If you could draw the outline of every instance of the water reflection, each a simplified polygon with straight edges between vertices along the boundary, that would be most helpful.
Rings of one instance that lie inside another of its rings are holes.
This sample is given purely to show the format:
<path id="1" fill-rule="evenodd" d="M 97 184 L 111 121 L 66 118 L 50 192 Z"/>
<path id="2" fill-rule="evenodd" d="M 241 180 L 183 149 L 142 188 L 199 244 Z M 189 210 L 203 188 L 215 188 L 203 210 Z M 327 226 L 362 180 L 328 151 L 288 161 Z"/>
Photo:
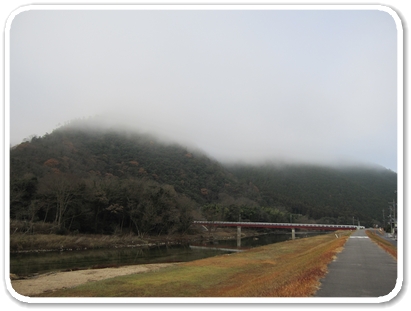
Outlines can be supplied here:
<path id="1" fill-rule="evenodd" d="M 162 246 L 150 248 L 132 248 L 110 249 L 88 250 L 80 251 L 58 252 L 10 254 L 10 272 L 20 276 L 25 276 L 40 273 L 55 271 L 74 270 L 92 268 L 97 268 L 112 267 L 126 265 L 190 261 L 217 255 L 223 252 L 216 250 L 193 251 L 188 245 L 174 245 L 172 246 Z"/>
<path id="2" fill-rule="evenodd" d="M 74 270 L 79 269 L 110 267 L 129 265 L 157 263 L 180 262 L 191 261 L 223 254 L 230 251 L 218 250 L 215 248 L 229 248 L 236 249 L 236 240 L 218 240 L 213 242 L 197 244 L 197 245 L 208 246 L 211 248 L 191 248 L 190 245 L 175 245 L 169 246 L 165 245 L 151 248 L 131 248 L 109 249 L 87 250 L 79 251 L 35 253 L 22 253 L 10 255 L 10 272 L 20 276 L 25 276 L 37 273 L 44 273 L 54 271 Z M 290 234 L 267 234 L 256 237 L 243 238 L 241 242 L 242 246 L 241 249 L 245 249 L 283 241 L 290 239 Z M 301 237 L 318 234 L 320 233 L 310 233 L 299 236 Z"/>

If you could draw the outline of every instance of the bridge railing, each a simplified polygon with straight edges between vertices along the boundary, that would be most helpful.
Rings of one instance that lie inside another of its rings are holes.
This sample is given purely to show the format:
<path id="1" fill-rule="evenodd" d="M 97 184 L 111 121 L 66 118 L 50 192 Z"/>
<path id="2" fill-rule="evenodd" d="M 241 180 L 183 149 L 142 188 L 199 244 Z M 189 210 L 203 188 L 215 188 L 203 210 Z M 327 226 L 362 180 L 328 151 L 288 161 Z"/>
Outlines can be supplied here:
<path id="1" fill-rule="evenodd" d="M 303 229 L 332 230 L 356 230 L 358 226 L 350 225 L 344 225 L 322 224 L 310 224 L 288 223 L 275 223 L 253 222 L 237 222 L 215 221 L 193 221 L 194 224 L 210 226 L 229 226 L 244 227 L 267 228 L 282 228 L 286 229 L 295 228 L 295 229 L 299 228 Z"/>

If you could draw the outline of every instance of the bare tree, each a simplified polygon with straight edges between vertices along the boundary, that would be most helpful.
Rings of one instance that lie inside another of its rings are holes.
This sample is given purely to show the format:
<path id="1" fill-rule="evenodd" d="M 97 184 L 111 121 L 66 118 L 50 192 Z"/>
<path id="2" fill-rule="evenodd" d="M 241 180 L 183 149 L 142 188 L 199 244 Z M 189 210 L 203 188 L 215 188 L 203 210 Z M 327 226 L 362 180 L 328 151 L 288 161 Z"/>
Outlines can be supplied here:
<path id="1" fill-rule="evenodd" d="M 61 229 L 63 224 L 64 216 L 71 204 L 72 204 L 73 200 L 78 193 L 79 186 L 79 182 L 77 178 L 71 175 L 59 173 L 52 173 L 45 176 L 42 181 L 42 187 L 41 192 L 46 195 L 50 197 L 52 203 L 55 207 L 56 210 L 54 222 L 59 229 Z"/>

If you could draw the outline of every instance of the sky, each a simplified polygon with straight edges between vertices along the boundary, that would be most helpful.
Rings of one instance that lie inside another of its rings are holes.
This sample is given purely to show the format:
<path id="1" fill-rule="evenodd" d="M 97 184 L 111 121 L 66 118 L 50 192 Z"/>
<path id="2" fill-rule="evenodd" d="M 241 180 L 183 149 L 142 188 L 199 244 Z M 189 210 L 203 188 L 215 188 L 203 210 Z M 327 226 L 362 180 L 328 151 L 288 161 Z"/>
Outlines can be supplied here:
<path id="1" fill-rule="evenodd" d="M 397 26 L 393 16 L 383 10 L 248 10 L 200 9 L 196 7 L 186 10 L 164 8 L 159 10 L 25 10 L 15 16 L 10 26 L 10 145 L 16 145 L 32 135 L 43 136 L 71 120 L 99 115 L 113 123 L 127 126 L 201 149 L 218 160 L 257 163 L 264 161 L 308 162 L 322 164 L 350 162 L 374 163 L 397 172 L 397 120 L 399 105 L 398 91 Z"/>

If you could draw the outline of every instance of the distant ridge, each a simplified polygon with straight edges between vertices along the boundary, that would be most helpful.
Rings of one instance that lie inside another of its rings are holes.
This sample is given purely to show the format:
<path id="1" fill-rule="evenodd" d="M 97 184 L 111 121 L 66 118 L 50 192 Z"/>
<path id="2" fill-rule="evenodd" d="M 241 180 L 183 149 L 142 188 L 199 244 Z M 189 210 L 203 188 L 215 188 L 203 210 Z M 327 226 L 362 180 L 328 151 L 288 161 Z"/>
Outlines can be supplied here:
<path id="1" fill-rule="evenodd" d="M 348 165 L 340 167 L 301 164 L 265 165 L 223 164 L 209 157 L 203 152 L 150 135 L 103 125 L 90 118 L 69 123 L 42 137 L 33 137 L 28 141 L 15 146 L 10 151 L 10 218 L 32 222 L 41 221 L 54 224 L 58 230 L 100 233 L 111 233 L 133 231 L 139 234 L 182 231 L 187 230 L 192 219 L 204 219 L 237 220 L 239 215 L 243 220 L 277 222 L 306 222 L 349 224 L 360 221 L 365 226 L 388 224 L 388 203 L 395 199 L 397 184 L 397 174 L 382 167 Z"/>

